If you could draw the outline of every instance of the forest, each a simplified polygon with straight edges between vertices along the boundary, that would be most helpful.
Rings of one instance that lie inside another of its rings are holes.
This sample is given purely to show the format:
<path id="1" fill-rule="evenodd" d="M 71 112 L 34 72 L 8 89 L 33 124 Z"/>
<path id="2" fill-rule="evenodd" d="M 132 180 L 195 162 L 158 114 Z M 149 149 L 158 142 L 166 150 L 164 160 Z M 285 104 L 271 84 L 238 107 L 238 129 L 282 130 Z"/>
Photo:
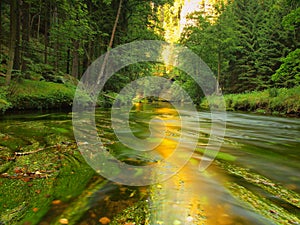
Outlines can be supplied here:
<path id="1" fill-rule="evenodd" d="M 29 94 L 26 89 L 43 90 L 48 82 L 74 85 L 93 61 L 110 49 L 123 44 L 138 40 L 164 40 L 185 46 L 201 57 L 214 73 L 219 84 L 218 88 L 224 94 L 247 93 L 267 90 L 269 97 L 284 96 L 276 101 L 285 101 L 286 95 L 298 95 L 300 78 L 299 24 L 300 16 L 299 2 L 295 0 L 233 1 L 202 1 L 198 10 L 187 15 L 188 24 L 184 26 L 179 24 L 182 19 L 181 10 L 185 3 L 185 0 L 163 0 L 149 1 L 127 0 L 120 1 L 110 0 L 97 1 L 61 0 L 53 1 L 19 0 L 9 1 L 1 0 L 0 55 L 1 90 L 0 94 L 2 111 L 12 108 L 18 109 L 35 108 L 38 104 L 28 102 Z M 125 84 L 139 77 L 157 75 L 171 79 L 188 91 L 196 104 L 200 104 L 203 99 L 203 95 L 201 90 L 190 77 L 175 68 L 170 72 L 166 67 L 147 63 L 141 63 L 124 69 L 114 76 L 105 86 L 104 93 L 111 95 L 118 92 Z M 72 97 L 72 90 L 50 84 L 49 88 L 60 89 L 64 98 L 48 93 L 43 108 L 54 108 L 53 98 L 57 98 L 57 107 L 65 107 Z M 294 105 L 286 110 L 297 113 L 300 105 Z M 269 107 L 275 111 L 280 111 L 280 106 Z M 239 108 L 249 110 L 249 103 Z M 35 97 L 37 102 L 41 100 L 38 92 Z M 100 96 L 102 103 L 110 100 Z"/>

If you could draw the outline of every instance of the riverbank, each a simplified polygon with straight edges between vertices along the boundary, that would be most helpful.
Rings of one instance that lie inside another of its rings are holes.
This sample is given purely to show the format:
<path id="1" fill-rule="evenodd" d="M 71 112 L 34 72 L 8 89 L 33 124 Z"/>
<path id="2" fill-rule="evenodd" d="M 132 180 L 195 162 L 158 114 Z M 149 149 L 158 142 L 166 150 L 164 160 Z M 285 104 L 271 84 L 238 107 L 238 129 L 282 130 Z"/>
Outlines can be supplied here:
<path id="1" fill-rule="evenodd" d="M 232 94 L 224 95 L 224 99 L 226 103 L 226 111 L 239 111 L 254 112 L 263 114 L 276 115 L 286 115 L 300 117 L 300 86 L 293 88 L 289 89 L 283 88 L 280 89 L 274 88 L 262 91 L 256 91 L 248 93 L 238 94 Z M 209 109 L 209 104 L 208 100 L 215 106 L 219 105 L 218 104 L 217 99 L 212 96 L 209 99 L 206 98 L 201 102 L 200 107 L 204 109 Z"/>
<path id="2" fill-rule="evenodd" d="M 0 114 L 7 113 L 13 111 L 40 110 L 67 110 L 72 108 L 73 101 L 77 86 L 78 81 L 70 76 L 67 76 L 65 82 L 66 83 L 58 83 L 43 81 L 38 81 L 23 79 L 17 82 L 12 83 L 9 87 L 4 86 L 5 80 L 0 78 Z M 97 105 L 104 106 L 111 103 L 112 100 L 104 95 L 98 97 Z M 83 100 L 84 104 L 90 104 L 92 101 L 89 96 L 83 93 L 81 100 Z"/>
<path id="3" fill-rule="evenodd" d="M 57 83 L 42 81 L 27 80 L 25 79 L 14 83 L 9 87 L 4 86 L 4 79 L 0 79 L 0 113 L 3 113 L 11 111 L 30 110 L 71 109 L 76 88 L 77 83 L 74 80 L 66 81 L 66 83 Z M 242 111 L 273 115 L 286 115 L 300 117 L 300 86 L 294 88 L 288 89 L 285 88 L 279 89 L 274 88 L 262 91 L 256 91 L 248 93 L 238 94 L 230 94 L 224 95 L 227 111 Z M 113 99 L 107 95 L 99 96 L 98 105 L 110 105 Z M 207 97 L 200 103 L 200 108 L 205 109 L 209 109 L 209 103 Z M 217 99 L 212 96 L 208 99 L 213 105 L 217 106 L 218 104 Z"/>
<path id="4" fill-rule="evenodd" d="M 57 109 L 61 109 L 70 108 L 72 104 L 76 88 L 76 85 L 70 82 L 62 83 L 57 83 L 42 81 L 37 81 L 24 79 L 13 83 L 8 87 L 3 85 L 3 79 L 0 88 L 0 112 L 5 113 L 3 112 L 14 110 L 38 110 Z"/>

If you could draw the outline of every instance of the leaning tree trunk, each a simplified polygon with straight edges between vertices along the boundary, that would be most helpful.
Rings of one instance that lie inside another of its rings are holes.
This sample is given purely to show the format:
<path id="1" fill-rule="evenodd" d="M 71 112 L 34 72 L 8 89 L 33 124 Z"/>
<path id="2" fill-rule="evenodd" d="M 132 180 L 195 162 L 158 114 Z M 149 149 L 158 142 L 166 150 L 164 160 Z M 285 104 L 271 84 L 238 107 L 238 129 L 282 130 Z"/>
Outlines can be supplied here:
<path id="1" fill-rule="evenodd" d="M 17 26 L 17 21 L 18 19 L 16 10 L 17 8 L 17 0 L 11 0 L 10 3 L 10 40 L 9 57 L 8 66 L 6 76 L 6 85 L 9 85 L 11 81 L 11 76 L 13 68 L 15 53 L 16 44 Z"/>
<path id="2" fill-rule="evenodd" d="M 119 3 L 117 14 L 115 20 L 114 26 L 113 27 L 111 36 L 110 41 L 108 46 L 108 50 L 104 58 L 99 75 L 98 76 L 97 85 L 99 85 L 102 79 L 107 62 L 109 56 L 109 52 L 113 45 L 113 43 L 117 26 L 121 12 L 121 11 L 123 0 L 120 0 Z"/>
<path id="3" fill-rule="evenodd" d="M 110 40 L 108 47 L 108 49 L 109 51 L 112 47 L 114 39 L 117 26 L 121 12 L 122 4 L 123 0 L 120 0 L 117 13 L 115 20 L 115 21 L 112 32 Z"/>

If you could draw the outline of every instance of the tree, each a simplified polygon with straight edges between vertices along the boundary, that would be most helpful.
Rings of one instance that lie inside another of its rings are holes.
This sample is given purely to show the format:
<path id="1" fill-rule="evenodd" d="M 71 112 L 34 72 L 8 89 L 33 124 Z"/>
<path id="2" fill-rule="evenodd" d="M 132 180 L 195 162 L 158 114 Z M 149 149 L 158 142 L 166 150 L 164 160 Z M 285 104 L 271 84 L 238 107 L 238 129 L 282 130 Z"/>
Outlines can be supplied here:
<path id="1" fill-rule="evenodd" d="M 299 45 L 300 41 L 300 37 L 299 33 L 300 29 L 300 8 L 296 8 L 283 18 L 282 24 L 286 32 L 289 32 L 293 38 L 291 42 L 293 47 L 297 49 L 291 51 L 286 57 L 282 57 L 281 60 L 282 63 L 280 67 L 272 77 L 272 81 L 276 82 L 277 86 L 284 87 L 292 87 L 300 84 L 300 50 Z"/>
<path id="2" fill-rule="evenodd" d="M 231 77 L 237 77 L 239 82 L 236 89 L 232 91 L 242 91 L 261 90 L 275 85 L 272 76 L 280 66 L 282 62 L 281 58 L 286 57 L 289 53 L 297 48 L 297 35 L 285 29 L 283 23 L 284 17 L 297 7 L 296 1 L 280 0 L 248 1 L 238 0 L 233 3 L 233 7 L 235 10 L 236 21 L 238 21 L 237 25 L 234 29 L 238 32 L 238 47 L 234 53 L 235 59 L 231 61 L 230 66 Z"/>
<path id="3" fill-rule="evenodd" d="M 22 71 L 24 74 L 27 69 L 27 63 L 26 58 L 30 57 L 29 50 L 28 52 L 28 47 L 30 40 L 30 6 L 28 2 L 23 0 L 21 9 L 22 11 L 22 47 L 22 67 L 21 65 Z M 29 78 L 28 75 L 27 78 Z"/>
<path id="4" fill-rule="evenodd" d="M 249 91 L 256 89 L 259 82 L 259 77 L 257 76 L 259 73 L 259 50 L 261 46 L 259 41 L 260 33 L 263 28 L 262 18 L 264 16 L 261 3 L 260 1 L 253 1 L 239 0 L 234 2 L 234 11 L 236 18 L 237 23 L 235 28 L 237 32 L 237 46 L 234 52 L 234 59 L 230 62 L 230 66 L 231 76 L 236 77 L 238 81 L 233 88 L 234 91 L 240 91 L 240 92 L 248 90 Z"/>
<path id="5" fill-rule="evenodd" d="M 18 18 L 17 8 L 18 0 L 11 0 L 10 3 L 10 39 L 9 58 L 8 67 L 6 75 L 6 85 L 9 85 L 11 81 L 11 78 L 13 67 L 15 55 L 16 43 L 17 32 Z"/>
<path id="6" fill-rule="evenodd" d="M 0 0 L 0 50 L 2 50 L 2 46 L 3 44 L 2 41 L 3 43 L 2 32 L 2 28 L 3 30 L 2 25 L 2 0 Z"/>
<path id="7" fill-rule="evenodd" d="M 15 15 L 17 19 L 16 20 L 16 39 L 15 50 L 13 68 L 14 70 L 18 70 L 20 69 L 21 61 L 20 48 L 21 42 L 20 38 L 21 39 L 20 20 L 21 20 L 20 15 L 20 0 L 17 0 L 16 8 L 15 11 L 16 15 Z"/>
<path id="8" fill-rule="evenodd" d="M 285 87 L 290 88 L 300 84 L 300 48 L 299 48 L 294 51 L 288 54 L 288 56 L 282 59 L 282 63 L 280 67 L 272 77 L 272 80 L 276 82 L 278 87 Z"/>
<path id="9" fill-rule="evenodd" d="M 291 7 L 286 1 L 282 0 L 268 0 L 264 1 L 263 8 L 264 12 L 262 29 L 259 34 L 259 40 L 260 46 L 258 60 L 258 76 L 260 83 L 258 83 L 261 89 L 267 88 L 272 86 L 274 80 L 271 79 L 272 76 L 280 66 L 282 62 L 282 58 L 286 56 L 292 50 L 294 50 L 293 43 L 294 43 L 293 36 L 292 32 L 285 29 L 282 22 L 284 18 L 290 11 Z"/>
<path id="10" fill-rule="evenodd" d="M 14 58 L 14 62 L 7 60 L 10 64 L 12 63 L 14 69 L 20 69 L 26 79 L 41 79 L 41 74 L 45 80 L 57 81 L 54 77 L 63 73 L 71 73 L 74 77 L 79 78 L 81 73 L 86 70 L 90 63 L 109 49 L 121 44 L 130 42 L 135 40 L 150 39 L 163 39 L 155 32 L 157 25 L 152 22 L 157 20 L 155 12 L 157 8 L 167 3 L 171 3 L 173 0 L 158 0 L 150 1 L 128 0 L 52 0 L 48 1 L 34 0 L 25 0 L 5 1 L 1 0 L 2 6 L 5 10 L 1 10 L 1 17 L 4 29 L 1 29 L 0 43 L 5 43 L 4 37 L 10 37 L 10 43 L 9 50 L 14 49 L 14 53 L 10 52 L 9 59 Z M 152 65 L 147 65 L 129 67 L 121 71 L 123 76 L 126 74 L 130 80 L 139 74 L 138 69 L 146 68 L 148 72 Z M 10 13 L 11 19 L 6 20 L 9 8 L 9 4 L 14 5 L 14 9 L 15 13 Z M 10 82 L 12 69 L 9 69 L 7 78 Z M 5 21 L 11 21 L 11 31 L 8 32 L 8 23 Z M 128 79 L 120 79 L 121 84 L 128 82 Z M 16 39 L 18 43 L 14 43 Z"/>
<path id="11" fill-rule="evenodd" d="M 215 5 L 214 9 L 215 15 L 204 16 L 203 12 L 197 12 L 190 16 L 190 17 L 195 19 L 195 25 L 188 27 L 185 29 L 182 37 L 181 42 L 187 46 L 201 57 L 208 65 L 216 75 L 217 83 L 216 91 L 218 92 L 222 89 L 226 88 L 228 81 L 227 70 L 228 72 L 229 61 L 231 58 L 232 53 L 235 48 L 236 38 L 236 34 L 233 28 L 234 23 L 234 19 L 231 8 L 222 1 Z"/>
<path id="12" fill-rule="evenodd" d="M 82 3 L 83 2 L 78 0 L 76 1 L 62 1 L 58 8 L 54 10 L 58 12 L 56 12 L 54 18 L 60 13 L 59 17 L 57 22 L 51 26 L 50 31 L 50 41 L 54 47 L 55 52 L 56 56 L 54 60 L 55 60 L 55 68 L 62 70 L 63 66 L 67 67 L 66 71 L 70 70 L 67 65 L 68 65 L 68 52 L 71 51 L 72 55 L 72 69 L 71 73 L 75 78 L 79 78 L 79 59 L 84 53 L 83 47 L 84 45 L 94 33 L 91 28 L 88 16 L 89 14 L 86 4 Z M 60 64 L 58 61 L 59 58 L 63 58 L 63 60 L 59 60 Z M 60 50 L 58 52 L 58 45 Z"/>

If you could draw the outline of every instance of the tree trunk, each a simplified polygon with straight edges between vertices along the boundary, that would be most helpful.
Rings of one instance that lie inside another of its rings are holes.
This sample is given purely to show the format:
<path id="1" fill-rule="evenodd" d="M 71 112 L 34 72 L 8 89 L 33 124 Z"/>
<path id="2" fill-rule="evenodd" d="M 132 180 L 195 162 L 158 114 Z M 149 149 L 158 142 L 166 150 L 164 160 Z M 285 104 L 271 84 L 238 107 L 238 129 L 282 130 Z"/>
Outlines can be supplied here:
<path id="1" fill-rule="evenodd" d="M 15 9 L 16 17 L 16 37 L 15 52 L 13 69 L 18 70 L 20 69 L 21 60 L 20 57 L 20 36 L 21 38 L 20 31 L 20 19 L 21 21 L 20 14 L 20 0 L 16 0 L 16 11 Z"/>
<path id="2" fill-rule="evenodd" d="M 40 22 L 41 24 L 40 20 L 41 22 L 41 17 L 39 13 L 38 18 L 37 31 L 37 40 L 39 40 L 40 28 Z"/>
<path id="3" fill-rule="evenodd" d="M 109 51 L 112 48 L 114 39 L 117 26 L 121 12 L 122 4 L 123 0 L 120 0 L 117 13 L 115 20 L 114 26 L 112 32 L 108 48 Z"/>
<path id="4" fill-rule="evenodd" d="M 220 93 L 220 84 L 221 68 L 221 54 L 219 50 L 218 55 L 218 64 L 217 79 L 216 90 L 216 94 L 219 95 Z"/>
<path id="5" fill-rule="evenodd" d="M 30 56 L 28 47 L 30 39 L 30 11 L 29 4 L 25 1 L 23 1 L 22 4 L 22 72 L 25 72 L 27 68 L 27 63 L 25 58 Z"/>
<path id="6" fill-rule="evenodd" d="M 17 7 L 17 0 L 11 0 L 10 3 L 10 39 L 9 58 L 8 67 L 6 75 L 6 85 L 9 85 L 11 81 L 11 75 L 12 73 L 14 60 L 16 43 L 17 25 L 17 11 L 16 13 Z"/>
<path id="7" fill-rule="evenodd" d="M 69 74 L 70 72 L 70 48 L 68 48 L 67 53 L 67 61 L 66 74 Z"/>
<path id="8" fill-rule="evenodd" d="M 99 85 L 103 76 L 104 72 L 107 62 L 109 56 L 109 52 L 113 45 L 113 43 L 117 26 L 121 12 L 121 11 L 123 0 L 120 0 L 119 3 L 117 14 L 115 20 L 114 26 L 113 27 L 111 36 L 110 41 L 108 46 L 108 50 L 104 58 L 99 75 L 98 76 L 97 85 Z"/>
<path id="9" fill-rule="evenodd" d="M 59 58 L 58 49 L 58 37 L 55 41 L 54 45 L 55 57 L 55 70 L 57 73 L 58 69 L 58 62 Z M 57 6 L 54 7 L 53 18 L 53 25 L 59 24 L 58 23 L 58 11 Z"/>
<path id="10" fill-rule="evenodd" d="M 2 0 L 0 0 L 0 51 L 2 51 L 3 40 L 2 37 L 2 9 L 1 11 L 2 7 Z"/>
<path id="11" fill-rule="evenodd" d="M 78 53 L 79 47 L 79 41 L 77 40 L 75 41 L 73 41 L 73 52 L 72 69 L 72 76 L 76 78 L 78 78 L 79 60 L 79 51 Z"/>
<path id="12" fill-rule="evenodd" d="M 85 47 L 85 56 L 83 57 L 82 70 L 84 71 L 88 68 L 91 63 L 92 51 L 92 42 L 90 39 L 89 41 Z"/>
<path id="13" fill-rule="evenodd" d="M 87 56 L 87 62 L 85 66 L 86 68 L 92 63 L 93 51 L 92 53 L 93 49 L 92 47 L 92 43 L 91 39 L 88 43 Z"/>
<path id="14" fill-rule="evenodd" d="M 50 16 L 48 17 L 52 16 L 50 14 L 48 8 L 49 10 L 50 4 L 49 6 L 48 1 L 46 1 L 44 2 L 45 6 L 44 23 L 45 30 L 44 31 L 44 63 L 47 64 L 48 64 L 48 48 L 49 42 L 48 31 L 49 33 L 48 28 L 48 23 L 50 20 L 51 19 L 47 17 Z"/>
<path id="15" fill-rule="evenodd" d="M 82 70 L 85 71 L 87 69 L 92 62 L 92 57 L 93 57 L 92 53 L 93 55 L 92 49 L 95 49 L 93 48 L 92 47 L 92 41 L 90 38 L 88 42 L 85 47 L 86 47 L 85 50 L 85 54 L 86 52 L 84 59 L 83 57 Z M 91 12 L 93 7 L 91 1 L 89 1 L 88 6 L 88 11 Z"/>

